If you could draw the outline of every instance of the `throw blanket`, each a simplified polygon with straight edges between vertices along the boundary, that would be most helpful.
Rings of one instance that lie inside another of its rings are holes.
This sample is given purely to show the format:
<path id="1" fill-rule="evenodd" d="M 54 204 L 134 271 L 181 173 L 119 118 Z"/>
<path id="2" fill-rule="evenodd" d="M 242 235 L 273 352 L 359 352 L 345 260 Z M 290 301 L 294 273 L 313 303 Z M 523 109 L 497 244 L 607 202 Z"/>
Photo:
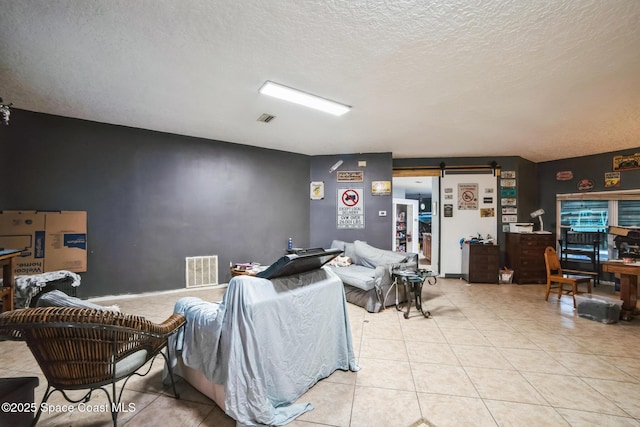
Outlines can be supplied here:
<path id="1" fill-rule="evenodd" d="M 72 281 L 71 286 L 76 287 L 80 285 L 81 279 L 78 274 L 64 270 L 59 271 L 49 272 L 33 275 L 21 275 L 15 277 L 15 289 L 14 308 L 22 308 L 29 307 L 32 297 L 36 295 L 50 282 L 68 278 Z"/>
<path id="2" fill-rule="evenodd" d="M 359 367 L 355 362 L 343 285 L 333 272 L 323 269 L 271 280 L 248 276 L 236 276 L 231 281 L 221 303 L 209 303 L 193 297 L 182 298 L 176 303 L 174 312 L 184 314 L 187 320 L 186 328 L 176 339 L 185 365 L 203 372 L 211 382 L 225 385 L 225 412 L 237 421 L 238 426 L 283 425 L 313 408 L 311 404 L 291 404 L 318 381 L 328 376 L 337 369 L 357 371 Z"/>

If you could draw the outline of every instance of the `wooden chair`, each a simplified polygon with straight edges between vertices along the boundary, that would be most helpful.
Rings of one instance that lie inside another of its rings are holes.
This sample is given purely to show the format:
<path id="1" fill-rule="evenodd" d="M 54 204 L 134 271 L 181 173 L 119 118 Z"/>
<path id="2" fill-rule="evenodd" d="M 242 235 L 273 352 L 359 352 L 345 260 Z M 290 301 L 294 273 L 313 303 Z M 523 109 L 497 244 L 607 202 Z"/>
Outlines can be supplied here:
<path id="1" fill-rule="evenodd" d="M 126 383 L 134 375 L 145 376 L 151 369 L 152 363 L 143 374 L 137 372 L 160 353 L 169 362 L 169 355 L 161 351 L 166 348 L 167 353 L 171 350 L 167 345 L 169 336 L 177 332 L 185 323 L 185 317 L 179 314 L 173 314 L 161 324 L 153 323 L 141 317 L 105 310 L 62 307 L 36 307 L 4 312 L 0 316 L 0 332 L 4 337 L 25 340 L 48 382 L 46 391 L 32 425 L 37 424 L 43 405 L 54 391 L 58 390 L 71 404 L 90 400 L 93 390 L 102 390 L 107 396 L 111 410 L 113 425 L 117 426 L 118 410 Z M 89 390 L 81 399 L 73 400 L 66 394 L 64 390 Z M 170 363 L 167 364 L 174 394 L 178 399 Z M 120 386 L 120 393 L 117 392 L 116 381 L 126 379 Z"/>
<path id="2" fill-rule="evenodd" d="M 564 285 L 571 285 L 571 289 L 566 293 L 572 295 L 574 308 L 576 307 L 576 303 L 575 296 L 578 292 L 578 285 L 582 283 L 587 283 L 587 292 L 591 294 L 591 277 L 587 276 L 571 275 L 563 274 L 562 268 L 556 251 L 553 247 L 549 246 L 545 248 L 544 256 L 546 268 L 547 281 L 545 299 L 547 302 L 553 284 L 557 284 L 558 294 L 559 301 L 564 291 Z"/>

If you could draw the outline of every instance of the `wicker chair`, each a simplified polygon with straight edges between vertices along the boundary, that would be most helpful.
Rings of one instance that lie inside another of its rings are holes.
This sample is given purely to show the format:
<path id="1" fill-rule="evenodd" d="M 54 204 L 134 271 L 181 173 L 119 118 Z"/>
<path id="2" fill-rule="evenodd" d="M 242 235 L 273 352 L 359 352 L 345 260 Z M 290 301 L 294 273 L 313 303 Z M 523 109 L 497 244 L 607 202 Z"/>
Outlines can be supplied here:
<path id="1" fill-rule="evenodd" d="M 169 336 L 177 332 L 185 323 L 185 317 L 175 313 L 159 325 L 141 317 L 103 310 L 60 307 L 39 307 L 11 311 L 0 314 L 0 332 L 3 336 L 26 341 L 48 382 L 47 388 L 32 425 L 38 423 L 42 406 L 54 391 L 59 390 L 68 402 L 75 403 L 89 400 L 93 391 L 99 389 L 105 392 L 109 401 L 114 427 L 117 426 L 118 409 L 126 382 L 134 375 L 145 376 L 150 370 L 152 365 L 142 374 L 136 372 L 159 353 L 168 361 L 169 355 L 162 351 L 167 346 Z M 89 390 L 81 399 L 72 400 L 64 390 Z M 170 365 L 167 363 L 174 394 L 178 398 Z M 116 382 L 125 379 L 120 392 L 116 392 Z"/>

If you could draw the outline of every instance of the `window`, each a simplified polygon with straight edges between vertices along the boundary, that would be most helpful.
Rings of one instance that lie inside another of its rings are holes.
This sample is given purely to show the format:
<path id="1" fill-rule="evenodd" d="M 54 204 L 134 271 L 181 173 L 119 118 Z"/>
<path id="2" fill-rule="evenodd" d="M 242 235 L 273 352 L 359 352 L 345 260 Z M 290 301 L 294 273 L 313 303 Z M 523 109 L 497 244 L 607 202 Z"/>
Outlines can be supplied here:
<path id="1" fill-rule="evenodd" d="M 640 227 L 640 200 L 624 200 L 618 202 L 618 218 L 617 225 L 624 227 Z"/>
<path id="2" fill-rule="evenodd" d="M 561 202 L 561 230 L 566 230 L 581 232 L 599 232 L 603 234 L 599 245 L 600 259 L 604 260 L 608 259 L 608 253 L 606 233 L 608 227 L 609 209 L 609 202 L 606 200 L 565 200 Z M 567 244 L 567 249 L 583 249 L 581 244 Z M 569 253 L 568 258 L 571 259 L 579 260 L 585 257 Z M 560 236 L 565 234 L 561 231 Z"/>
<path id="3" fill-rule="evenodd" d="M 569 228 L 573 231 L 606 231 L 608 226 L 608 213 L 609 203 L 605 200 L 567 200 L 561 202 L 561 227 L 565 228 Z"/>
<path id="4" fill-rule="evenodd" d="M 562 236 L 564 230 L 591 232 L 604 232 L 600 245 L 600 259 L 605 260 L 618 255 L 614 253 L 609 253 L 610 248 L 607 244 L 607 233 L 609 225 L 631 228 L 640 228 L 640 190 L 631 190 L 629 191 L 619 191 L 569 194 L 560 194 L 556 195 L 558 215 L 558 226 L 556 231 L 558 236 Z"/>

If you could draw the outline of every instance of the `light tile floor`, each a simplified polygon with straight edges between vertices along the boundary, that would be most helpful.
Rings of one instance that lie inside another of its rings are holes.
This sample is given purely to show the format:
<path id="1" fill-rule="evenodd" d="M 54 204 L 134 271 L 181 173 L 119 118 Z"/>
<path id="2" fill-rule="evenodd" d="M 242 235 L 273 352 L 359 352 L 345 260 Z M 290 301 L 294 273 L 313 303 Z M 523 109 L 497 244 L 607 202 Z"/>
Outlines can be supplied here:
<path id="1" fill-rule="evenodd" d="M 350 323 L 357 357 L 362 369 L 358 373 L 338 371 L 311 388 L 299 401 L 313 403 L 314 409 L 288 424 L 293 427 L 331 426 L 438 426 L 640 426 L 640 318 L 614 324 L 604 324 L 577 316 L 570 297 L 544 299 L 544 285 L 505 285 L 469 284 L 459 279 L 439 279 L 436 285 L 423 287 L 424 304 L 433 316 L 428 320 L 413 310 L 408 320 L 392 307 L 381 313 L 373 314 L 349 304 Z M 183 381 L 179 381 L 180 401 L 172 397 L 170 388 L 161 384 L 162 358 L 158 357 L 150 375 L 130 381 L 125 388 L 123 402 L 133 405 L 135 410 L 119 414 L 119 426 L 234 426 L 235 422 L 224 414 L 215 404 Z M 122 311 L 141 315 L 159 323 L 171 314 L 175 301 L 184 296 L 197 296 L 210 301 L 220 301 L 223 289 L 202 289 L 100 301 L 101 305 L 119 304 Z M 47 384 L 28 349 L 19 342 L 0 342 L 1 377 L 38 375 L 41 379 L 35 395 L 38 403 Z M 110 415 L 98 406 L 107 402 L 105 396 L 99 392 L 89 402 L 94 412 L 65 413 L 56 408 L 42 416 L 39 426 L 111 426 Z M 612 296 L 612 287 L 600 285 L 593 292 Z M 65 400 L 57 393 L 49 400 L 51 404 L 63 404 Z"/>

